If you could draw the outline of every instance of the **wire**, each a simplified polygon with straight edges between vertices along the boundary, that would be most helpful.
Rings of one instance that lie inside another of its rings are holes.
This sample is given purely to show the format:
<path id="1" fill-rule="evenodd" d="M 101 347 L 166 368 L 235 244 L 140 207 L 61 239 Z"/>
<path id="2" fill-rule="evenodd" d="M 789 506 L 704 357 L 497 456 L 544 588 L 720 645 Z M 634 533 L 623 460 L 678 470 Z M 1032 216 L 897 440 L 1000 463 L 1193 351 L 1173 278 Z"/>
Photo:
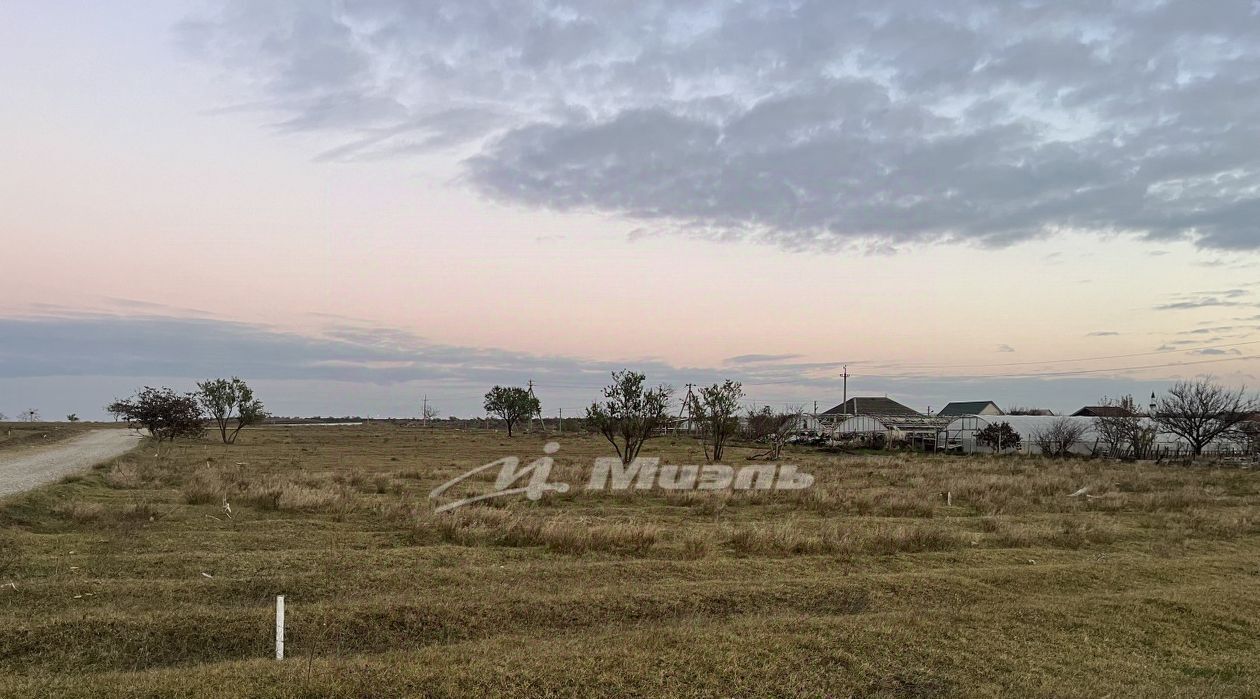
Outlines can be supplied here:
<path id="1" fill-rule="evenodd" d="M 1252 355 L 1240 356 L 1188 362 L 1177 362 L 1151 365 L 1074 370 L 1054 372 L 995 374 L 984 374 L 964 376 L 942 376 L 941 379 L 987 379 L 1059 377 L 1111 372 L 1122 372 L 1161 368 L 1199 365 L 1256 359 L 1260 359 L 1260 356 Z M 763 385 L 805 384 L 810 381 L 829 380 L 835 381 L 835 377 L 815 377 L 813 378 L 791 379 L 761 382 L 744 382 L 748 386 Z M 904 374 L 900 375 L 877 374 L 862 376 L 865 379 L 923 378 L 922 374 Z"/>
<path id="2" fill-rule="evenodd" d="M 1241 355 L 1214 359 L 1133 366 L 1072 370 L 1054 372 L 983 374 L 959 377 L 943 376 L 939 378 L 968 378 L 987 379 L 1060 377 L 1101 373 L 1136 371 L 1151 369 L 1200 365 L 1259 359 L 1258 355 Z M 1035 365 L 1117 358 L 1171 354 L 1180 352 L 1235 347 L 1245 345 L 1260 344 L 1260 340 L 1241 343 L 1168 351 L 1076 359 L 1052 360 L 983 365 L 908 365 L 930 368 L 935 367 L 974 368 Z M 805 385 L 817 381 L 834 381 L 838 377 L 828 376 L 812 377 L 803 376 L 776 380 L 741 382 L 746 386 L 791 385 Z M 922 378 L 921 374 L 870 374 L 860 377 L 866 379 Z M 599 390 L 600 386 L 570 384 L 561 382 L 548 385 L 552 387 Z"/>
<path id="3" fill-rule="evenodd" d="M 1210 364 L 1253 359 L 1257 359 L 1257 355 L 1240 356 L 1188 362 L 1179 362 L 1139 366 L 1093 369 L 1057 372 L 1047 372 L 1031 374 L 1009 374 L 983 375 L 974 378 L 1030 378 L 1068 376 L 1096 373 L 1133 371 L 1149 369 Z"/>
<path id="4" fill-rule="evenodd" d="M 1160 350 L 1149 352 L 1065 359 L 1028 361 L 984 364 L 899 364 L 898 367 L 911 368 L 977 368 L 1038 365 L 1045 364 L 1091 361 L 1149 356 L 1215 349 L 1220 349 L 1259 344 L 1260 340 L 1235 343 L 1193 347 L 1178 349 Z M 849 362 L 854 365 L 859 362 Z"/>

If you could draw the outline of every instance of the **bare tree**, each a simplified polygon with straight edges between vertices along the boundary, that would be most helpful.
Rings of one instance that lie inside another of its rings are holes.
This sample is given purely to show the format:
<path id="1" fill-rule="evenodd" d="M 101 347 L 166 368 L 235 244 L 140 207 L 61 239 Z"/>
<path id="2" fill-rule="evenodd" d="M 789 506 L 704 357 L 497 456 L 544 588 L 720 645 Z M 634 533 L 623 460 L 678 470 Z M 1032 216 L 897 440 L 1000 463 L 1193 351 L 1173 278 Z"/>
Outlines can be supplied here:
<path id="1" fill-rule="evenodd" d="M 1237 431 L 1239 445 L 1244 454 L 1253 457 L 1260 457 L 1260 422 L 1253 420 L 1249 420 L 1239 425 Z"/>
<path id="2" fill-rule="evenodd" d="M 1070 455 L 1073 447 L 1081 441 L 1084 435 L 1088 432 L 1089 426 L 1085 421 L 1066 418 L 1059 418 L 1049 423 L 1046 427 L 1034 431 L 1030 436 L 1030 441 L 1039 448 L 1042 454 L 1051 457 L 1064 457 Z"/>
<path id="3" fill-rule="evenodd" d="M 0 412 L 0 422 L 7 421 L 8 417 L 2 412 Z"/>
<path id="4" fill-rule="evenodd" d="M 651 389 L 645 389 L 645 375 L 627 370 L 612 373 L 613 383 L 603 389 L 604 401 L 593 403 L 586 411 L 587 422 L 606 438 L 613 446 L 624 464 L 630 464 L 638 455 L 644 443 L 669 420 L 668 407 L 672 388 L 664 385 Z"/>
<path id="5" fill-rule="evenodd" d="M 1100 451 L 1107 456 L 1124 459 L 1143 459 L 1152 457 L 1158 428 L 1155 423 L 1141 415 L 1135 399 L 1130 394 L 1115 400 L 1104 397 L 1099 405 L 1114 409 L 1105 411 L 1103 415 L 1095 418 L 1095 428 L 1099 435 Z"/>
<path id="6" fill-rule="evenodd" d="M 495 385 L 485 396 L 484 409 L 489 413 L 497 416 L 506 423 L 508 436 L 512 437 L 513 425 L 522 420 L 528 420 L 532 416 L 540 411 L 540 401 L 526 389 L 519 387 L 504 387 Z"/>
<path id="7" fill-rule="evenodd" d="M 698 397 L 693 395 L 692 415 L 701 423 L 705 448 L 706 459 L 713 461 L 721 461 L 725 446 L 729 439 L 735 435 L 739 428 L 738 414 L 743 393 L 741 383 L 727 379 L 724 383 L 701 388 Z"/>
<path id="8" fill-rule="evenodd" d="M 751 409 L 747 415 L 747 430 L 749 438 L 754 441 L 765 442 L 769 447 L 768 451 L 755 457 L 777 460 L 788 440 L 799 428 L 802 412 L 799 408 L 788 408 L 781 412 L 776 411 L 769 406 L 764 406 L 761 410 Z"/>
<path id="9" fill-rule="evenodd" d="M 39 410 L 34 408 L 23 411 L 19 416 L 19 420 L 25 422 L 38 422 L 41 418 Z"/>
<path id="10" fill-rule="evenodd" d="M 1184 439 L 1189 443 L 1194 455 L 1199 456 L 1208 444 L 1245 421 L 1260 408 L 1255 398 L 1248 396 L 1245 387 L 1233 390 L 1216 383 L 1212 376 L 1194 381 L 1179 381 L 1166 394 L 1158 400 L 1153 418 L 1163 429 Z"/>

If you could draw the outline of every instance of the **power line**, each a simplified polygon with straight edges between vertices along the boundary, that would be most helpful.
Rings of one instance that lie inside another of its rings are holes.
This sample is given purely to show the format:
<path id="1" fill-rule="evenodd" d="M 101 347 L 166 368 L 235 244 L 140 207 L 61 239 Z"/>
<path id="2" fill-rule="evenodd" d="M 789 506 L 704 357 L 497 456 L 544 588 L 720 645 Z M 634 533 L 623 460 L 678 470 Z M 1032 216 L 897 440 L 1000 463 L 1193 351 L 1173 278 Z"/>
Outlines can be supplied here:
<path id="1" fill-rule="evenodd" d="M 1260 340 L 1235 343 L 1194 347 L 1178 349 L 1159 350 L 1148 352 L 1065 359 L 1024 361 L 1018 362 L 979 364 L 898 364 L 898 368 L 975 368 L 1021 366 L 1091 361 L 1149 356 L 1216 349 L 1221 349 L 1260 344 Z"/>
<path id="2" fill-rule="evenodd" d="M 1176 362 L 1146 365 L 1029 373 L 983 374 L 964 377 L 943 376 L 938 378 L 969 378 L 986 379 L 1060 377 L 1101 373 L 1136 371 L 1151 369 L 1201 365 L 1258 359 L 1258 355 L 1237 356 L 1185 362 Z M 1260 344 L 1260 340 L 1247 342 L 1175 350 L 1084 358 L 991 364 L 961 365 L 907 365 L 922 368 L 976 368 L 1037 365 L 1120 358 L 1173 354 L 1182 352 L 1229 348 L 1247 345 Z M 806 377 L 802 376 L 773 380 L 740 382 L 746 386 L 793 385 L 806 385 L 814 381 L 834 380 L 841 377 Z M 554 387 L 587 390 L 597 390 L 603 387 L 592 384 L 575 384 L 558 382 L 550 384 Z M 923 378 L 920 374 L 868 374 L 865 378 L 874 379 Z"/>
<path id="3" fill-rule="evenodd" d="M 1179 362 L 1139 366 L 1079 370 L 1058 372 L 1046 372 L 1030 374 L 1010 374 L 982 375 L 974 378 L 1033 378 L 1067 376 L 1111 372 L 1132 371 L 1161 368 L 1189 366 L 1255 359 L 1260 358 L 1255 355 L 1240 356 L 1188 362 Z"/>

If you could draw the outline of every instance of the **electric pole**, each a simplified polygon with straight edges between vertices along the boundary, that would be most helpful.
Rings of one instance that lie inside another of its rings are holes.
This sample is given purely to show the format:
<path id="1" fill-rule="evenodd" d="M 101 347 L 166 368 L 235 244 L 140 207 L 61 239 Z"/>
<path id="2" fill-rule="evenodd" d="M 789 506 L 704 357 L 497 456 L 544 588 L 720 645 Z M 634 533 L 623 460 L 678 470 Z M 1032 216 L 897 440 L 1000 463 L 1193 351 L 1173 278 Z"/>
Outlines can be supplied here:
<path id="1" fill-rule="evenodd" d="M 687 430 L 689 433 L 695 428 L 694 421 L 694 414 L 693 409 L 695 398 L 692 390 L 695 384 L 686 383 L 687 393 L 683 400 L 683 404 L 680 408 L 679 419 L 681 420 L 683 412 L 687 412 Z"/>
<path id="2" fill-rule="evenodd" d="M 847 401 L 847 379 L 849 378 L 849 374 L 847 370 L 847 364 L 843 366 L 843 372 L 842 376 L 843 380 L 843 400 L 842 405 L 844 405 L 844 411 L 847 415 L 848 410 Z"/>
<path id="3" fill-rule="evenodd" d="M 530 417 L 531 426 L 535 417 L 536 417 L 544 432 L 546 432 L 546 425 L 541 410 L 541 406 L 539 402 L 539 407 L 535 414 Z M 528 392 L 529 396 L 537 401 L 537 398 L 534 391 L 534 383 L 531 378 L 528 382 Z"/>

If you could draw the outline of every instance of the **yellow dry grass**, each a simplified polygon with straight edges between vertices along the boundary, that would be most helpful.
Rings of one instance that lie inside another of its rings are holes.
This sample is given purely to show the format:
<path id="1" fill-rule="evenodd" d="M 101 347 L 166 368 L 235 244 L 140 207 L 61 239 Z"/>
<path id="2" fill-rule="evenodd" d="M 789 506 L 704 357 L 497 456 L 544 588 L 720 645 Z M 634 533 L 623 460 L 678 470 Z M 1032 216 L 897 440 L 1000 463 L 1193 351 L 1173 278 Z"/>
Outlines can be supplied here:
<path id="1" fill-rule="evenodd" d="M 254 429 L 232 447 L 205 442 L 178 444 L 160 455 L 140 449 L 88 475 L 0 501 L 0 695 L 7 696 L 717 696 L 1255 696 L 1259 694 L 1260 484 L 1254 471 L 1085 461 L 842 454 L 794 449 L 786 457 L 817 480 L 804 491 L 590 493 L 580 487 L 607 446 L 590 436 L 565 435 L 552 478 L 580 486 L 533 501 L 506 498 L 435 514 L 427 492 L 449 478 L 501 457 L 537 458 L 546 437 L 367 424 L 358 427 Z M 680 438 L 651 441 L 645 453 L 679 465 L 702 462 L 699 444 Z M 289 599 L 288 661 L 270 661 L 274 595 Z M 754 449 L 735 446 L 727 462 L 741 467 Z M 489 473 L 463 486 L 470 493 L 494 481 Z M 1068 497 L 1086 485 L 1089 497 Z"/>

